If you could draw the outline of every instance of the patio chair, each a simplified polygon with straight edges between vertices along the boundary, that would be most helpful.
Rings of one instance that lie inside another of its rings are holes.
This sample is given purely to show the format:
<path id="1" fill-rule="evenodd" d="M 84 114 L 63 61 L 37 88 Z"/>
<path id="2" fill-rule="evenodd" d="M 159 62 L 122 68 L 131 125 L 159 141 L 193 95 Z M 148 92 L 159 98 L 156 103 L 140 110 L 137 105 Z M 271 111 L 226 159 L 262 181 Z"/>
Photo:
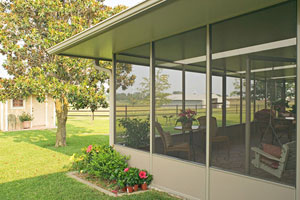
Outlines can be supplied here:
<path id="1" fill-rule="evenodd" d="M 16 130 L 17 120 L 16 116 L 13 114 L 9 114 L 8 117 L 8 127 L 11 127 L 7 129 L 11 130 Z"/>
<path id="2" fill-rule="evenodd" d="M 252 147 L 251 150 L 255 152 L 255 157 L 252 161 L 252 164 L 257 168 L 259 168 L 281 179 L 283 173 L 286 170 L 296 169 L 296 142 L 294 141 L 282 145 L 282 147 L 269 144 L 262 144 L 262 149 L 256 147 Z"/>
<path id="3" fill-rule="evenodd" d="M 173 142 L 172 137 L 169 132 L 165 132 L 162 128 L 160 123 L 156 122 L 155 121 L 155 126 L 161 137 L 163 143 L 164 149 L 164 154 L 166 154 L 169 152 L 187 152 L 189 161 L 191 158 L 191 154 L 190 145 L 189 143 L 185 143 L 175 144 Z"/>
<path id="4" fill-rule="evenodd" d="M 211 133 L 210 135 L 212 144 L 213 143 L 223 143 L 227 146 L 227 150 L 228 158 L 230 157 L 230 141 L 228 136 L 223 136 L 217 135 L 218 128 L 217 125 L 217 121 L 215 117 L 212 117 L 211 120 Z M 200 125 L 199 128 L 204 127 L 206 127 L 206 116 L 202 116 L 198 118 L 197 119 Z M 201 130 L 200 131 L 201 133 Z"/>

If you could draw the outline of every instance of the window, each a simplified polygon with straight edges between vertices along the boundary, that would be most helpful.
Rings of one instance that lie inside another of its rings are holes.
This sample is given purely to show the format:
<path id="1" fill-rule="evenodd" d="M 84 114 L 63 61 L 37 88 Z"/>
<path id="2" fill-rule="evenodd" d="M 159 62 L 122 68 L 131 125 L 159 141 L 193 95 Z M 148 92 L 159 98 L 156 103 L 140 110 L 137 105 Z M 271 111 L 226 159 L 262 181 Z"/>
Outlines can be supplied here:
<path id="1" fill-rule="evenodd" d="M 12 106 L 13 108 L 17 108 L 24 107 L 24 100 L 22 99 L 13 99 L 12 102 Z"/>

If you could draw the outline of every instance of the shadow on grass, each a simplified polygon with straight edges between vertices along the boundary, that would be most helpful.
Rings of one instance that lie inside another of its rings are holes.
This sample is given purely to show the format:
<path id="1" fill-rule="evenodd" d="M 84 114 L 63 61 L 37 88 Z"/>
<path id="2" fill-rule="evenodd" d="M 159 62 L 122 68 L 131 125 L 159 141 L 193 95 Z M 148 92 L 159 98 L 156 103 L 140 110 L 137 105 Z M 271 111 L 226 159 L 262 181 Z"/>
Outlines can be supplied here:
<path id="1" fill-rule="evenodd" d="M 0 133 L 0 139 L 12 138 L 14 142 L 24 142 L 36 145 L 40 147 L 49 149 L 58 152 L 71 156 L 74 153 L 79 153 L 83 147 L 86 147 L 91 144 L 108 144 L 108 135 L 92 135 L 87 134 L 81 135 L 79 134 L 91 132 L 88 129 L 68 124 L 67 131 L 67 146 L 65 147 L 56 148 L 54 147 L 56 139 L 56 129 L 36 130 L 19 131 L 11 132 L 4 132 Z"/>
<path id="2" fill-rule="evenodd" d="M 60 199 L 69 200 L 75 200 L 106 199 L 116 199 L 115 197 L 110 197 L 72 179 L 66 176 L 65 173 L 55 173 L 41 176 L 13 181 L 0 184 L 0 199 L 10 200 L 23 199 L 29 200 L 34 199 L 41 200 L 39 199 L 46 200 Z M 155 200 L 172 199 L 176 199 L 169 196 L 165 193 L 154 191 L 149 191 L 141 194 L 119 197 L 118 199 L 135 200 L 143 199 L 144 200 L 150 200 L 157 199 Z"/>
<path id="3" fill-rule="evenodd" d="M 45 200 L 50 199 L 65 199 L 63 200 L 72 199 L 109 199 L 107 196 L 94 190 L 90 189 L 86 186 L 75 181 L 69 178 L 63 173 L 55 173 L 52 174 L 30 178 L 4 183 L 0 184 L 0 199 L 14 200 L 17 199 L 41 199 Z"/>

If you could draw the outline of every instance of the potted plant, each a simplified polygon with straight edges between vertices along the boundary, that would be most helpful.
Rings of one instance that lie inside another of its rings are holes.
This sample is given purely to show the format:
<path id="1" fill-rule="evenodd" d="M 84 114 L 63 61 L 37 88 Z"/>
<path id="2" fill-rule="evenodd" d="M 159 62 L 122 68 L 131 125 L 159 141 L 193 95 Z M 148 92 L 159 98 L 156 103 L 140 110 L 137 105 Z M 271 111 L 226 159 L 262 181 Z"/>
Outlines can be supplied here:
<path id="1" fill-rule="evenodd" d="M 128 193 L 132 193 L 134 189 L 134 186 L 138 184 L 139 178 L 138 180 L 138 175 L 137 175 L 139 170 L 136 168 L 127 168 L 124 170 L 125 174 L 127 187 L 127 191 Z M 137 189 L 138 188 L 135 188 L 135 192 Z"/>
<path id="2" fill-rule="evenodd" d="M 130 168 L 129 173 L 131 181 L 132 186 L 133 184 L 133 189 L 134 191 L 138 191 L 139 181 L 140 183 L 139 178 L 139 169 L 137 168 Z"/>
<path id="3" fill-rule="evenodd" d="M 29 129 L 31 124 L 31 122 L 33 119 L 33 117 L 29 114 L 25 112 L 23 112 L 19 117 L 19 119 L 22 123 L 24 129 Z"/>
<path id="4" fill-rule="evenodd" d="M 147 190 L 148 187 L 147 187 L 151 182 L 153 178 L 152 175 L 148 174 L 149 173 L 145 170 L 141 170 L 139 173 L 139 178 L 142 190 Z"/>
<path id="5" fill-rule="evenodd" d="M 176 122 L 176 125 L 179 121 L 180 122 L 182 123 L 182 127 L 183 131 L 185 129 L 191 129 L 193 121 L 195 121 L 196 112 L 191 110 L 192 109 L 187 109 L 186 111 L 182 110 L 180 114 L 179 112 L 179 117 Z"/>

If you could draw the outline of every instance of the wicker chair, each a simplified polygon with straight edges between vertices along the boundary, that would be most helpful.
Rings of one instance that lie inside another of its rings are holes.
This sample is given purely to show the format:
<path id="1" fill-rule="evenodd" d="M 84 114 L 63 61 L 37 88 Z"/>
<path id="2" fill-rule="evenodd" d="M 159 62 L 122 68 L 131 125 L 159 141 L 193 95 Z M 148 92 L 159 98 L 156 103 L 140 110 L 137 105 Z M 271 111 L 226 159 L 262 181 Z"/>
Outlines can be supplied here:
<path id="1" fill-rule="evenodd" d="M 190 145 L 189 143 L 185 143 L 175 144 L 173 143 L 172 138 L 169 132 L 165 132 L 162 128 L 160 123 L 156 122 L 155 121 L 155 126 L 161 137 L 163 143 L 164 149 L 164 154 L 166 154 L 169 152 L 187 152 L 189 161 L 191 158 L 191 154 Z"/>
<path id="2" fill-rule="evenodd" d="M 215 117 L 212 117 L 211 120 L 211 135 L 210 133 L 211 138 L 211 142 L 214 143 L 222 143 L 226 144 L 227 148 L 228 158 L 230 157 L 230 141 L 228 136 L 223 136 L 217 135 L 217 131 L 218 129 L 217 125 L 217 121 Z M 205 127 L 206 125 L 206 116 L 202 116 L 198 118 L 197 119 L 200 125 L 199 127 Z"/>

